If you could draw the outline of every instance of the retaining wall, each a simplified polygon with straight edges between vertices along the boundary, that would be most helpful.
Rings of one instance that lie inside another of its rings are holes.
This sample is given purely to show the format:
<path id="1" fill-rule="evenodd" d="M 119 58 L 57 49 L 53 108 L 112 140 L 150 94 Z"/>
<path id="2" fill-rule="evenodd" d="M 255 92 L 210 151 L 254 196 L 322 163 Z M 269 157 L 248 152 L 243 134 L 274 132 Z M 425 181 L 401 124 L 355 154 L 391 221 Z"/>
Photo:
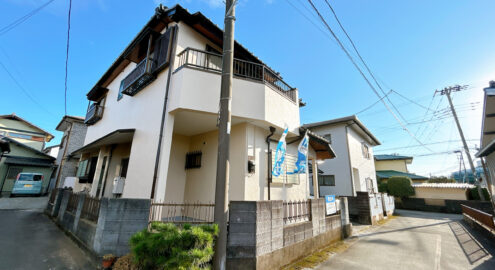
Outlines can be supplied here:
<path id="1" fill-rule="evenodd" d="M 493 213 L 493 207 L 490 201 L 486 201 L 464 200 L 454 200 L 434 199 L 412 198 L 396 198 L 395 201 L 396 207 L 399 209 L 414 210 L 432 212 L 437 212 L 458 214 L 462 214 L 461 204 L 480 210 L 487 213 Z"/>
<path id="2" fill-rule="evenodd" d="M 284 225 L 282 201 L 231 201 L 230 208 L 229 230 L 227 248 L 227 269 L 277 269 L 343 238 L 346 232 L 350 233 L 350 226 L 347 215 L 339 215 L 325 216 L 325 199 L 313 199 L 311 203 L 311 217 L 309 221 L 301 221 L 294 224 Z M 343 211 L 347 212 L 347 202 L 345 198 L 341 203 Z"/>
<path id="3" fill-rule="evenodd" d="M 81 218 L 82 209 L 86 196 L 80 196 L 77 208 L 74 214 L 66 211 L 71 190 L 60 190 L 53 205 L 48 205 L 45 213 L 51 217 L 54 217 L 54 221 L 64 230 L 87 249 L 98 256 L 111 253 L 117 256 L 121 256 L 126 254 L 130 251 L 128 241 L 132 235 L 141 230 L 147 228 L 151 201 L 146 199 L 122 199 L 102 198 L 101 200 L 98 218 L 96 222 Z"/>

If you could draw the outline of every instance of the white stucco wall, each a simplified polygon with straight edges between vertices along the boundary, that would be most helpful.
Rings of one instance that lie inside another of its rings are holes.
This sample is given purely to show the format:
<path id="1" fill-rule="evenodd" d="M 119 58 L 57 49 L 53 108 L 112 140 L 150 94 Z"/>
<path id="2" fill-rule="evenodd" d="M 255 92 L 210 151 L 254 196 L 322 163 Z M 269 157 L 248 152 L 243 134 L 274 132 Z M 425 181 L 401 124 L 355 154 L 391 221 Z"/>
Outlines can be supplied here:
<path id="1" fill-rule="evenodd" d="M 349 149 L 351 160 L 351 167 L 359 169 L 359 181 L 356 179 L 354 179 L 355 187 L 356 192 L 359 191 L 367 192 L 366 178 L 371 178 L 373 182 L 373 188 L 375 192 L 378 192 L 377 186 L 375 166 L 373 156 L 373 151 L 372 147 L 366 142 L 368 144 L 369 148 L 370 157 L 368 158 L 364 157 L 362 149 L 362 143 L 366 141 L 351 127 L 347 129 L 348 131 Z"/>
<path id="2" fill-rule="evenodd" d="M 408 173 L 407 167 L 406 160 L 381 160 L 379 161 L 375 161 L 375 167 L 377 171 L 382 170 L 393 170 Z"/>
<path id="3" fill-rule="evenodd" d="M 318 165 L 319 169 L 323 171 L 323 175 L 335 175 L 335 187 L 324 186 L 320 187 L 320 194 L 325 195 L 334 194 L 340 196 L 353 196 L 353 186 L 351 172 L 351 168 L 349 162 L 349 154 L 347 144 L 348 139 L 346 133 L 345 124 L 341 124 L 339 125 L 315 127 L 315 128 L 310 129 L 321 136 L 328 134 L 331 134 L 331 138 L 332 142 L 331 145 L 336 154 L 337 158 L 326 160 L 321 164 Z"/>

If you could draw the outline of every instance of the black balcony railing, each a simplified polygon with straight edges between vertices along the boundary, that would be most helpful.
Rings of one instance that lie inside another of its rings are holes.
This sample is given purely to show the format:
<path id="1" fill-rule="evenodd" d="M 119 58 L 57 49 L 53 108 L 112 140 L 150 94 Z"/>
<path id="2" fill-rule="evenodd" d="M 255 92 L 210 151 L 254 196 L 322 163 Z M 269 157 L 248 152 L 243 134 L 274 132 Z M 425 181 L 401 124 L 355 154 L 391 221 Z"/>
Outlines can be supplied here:
<path id="1" fill-rule="evenodd" d="M 234 76 L 263 82 L 271 87 L 294 102 L 296 102 L 297 96 L 296 89 L 291 87 L 285 82 L 282 79 L 278 74 L 266 66 L 261 64 L 246 61 L 238 59 L 234 59 L 233 65 L 234 71 Z M 222 55 L 190 48 L 187 48 L 179 54 L 179 68 L 185 66 L 193 67 L 206 70 L 220 72 L 222 71 Z"/>
<path id="2" fill-rule="evenodd" d="M 91 125 L 97 122 L 102 118 L 103 114 L 103 107 L 96 103 L 93 103 L 89 108 L 86 115 L 84 124 Z"/>
<path id="3" fill-rule="evenodd" d="M 151 67 L 153 62 L 151 58 L 145 58 L 137 65 L 135 69 L 124 78 L 122 82 L 123 93 L 128 95 L 133 96 L 142 89 L 154 80 L 155 78 L 151 71 Z"/>

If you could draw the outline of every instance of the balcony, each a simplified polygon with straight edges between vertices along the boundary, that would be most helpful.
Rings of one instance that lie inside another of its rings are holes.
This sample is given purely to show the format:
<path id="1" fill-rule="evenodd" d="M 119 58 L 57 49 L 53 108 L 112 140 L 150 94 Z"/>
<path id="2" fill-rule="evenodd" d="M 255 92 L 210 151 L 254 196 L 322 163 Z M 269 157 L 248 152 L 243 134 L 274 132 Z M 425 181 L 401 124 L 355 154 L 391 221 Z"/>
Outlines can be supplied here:
<path id="1" fill-rule="evenodd" d="M 297 89 L 291 87 L 285 82 L 282 79 L 278 74 L 266 66 L 261 64 L 246 61 L 238 59 L 234 59 L 233 66 L 235 77 L 258 81 L 263 83 L 295 103 L 297 102 Z M 222 55 L 190 48 L 187 48 L 179 54 L 179 64 L 178 69 L 185 66 L 203 70 L 222 73 Z"/>
<path id="2" fill-rule="evenodd" d="M 149 43 L 146 56 L 142 61 L 138 63 L 134 70 L 125 77 L 122 81 L 122 85 L 123 89 L 122 93 L 131 96 L 133 96 L 149 84 L 156 79 L 156 75 L 168 65 L 170 57 L 170 46 L 171 32 L 168 31 L 156 39 L 153 50 L 151 46 L 154 34 L 149 36 Z"/>
<path id="3" fill-rule="evenodd" d="M 93 103 L 89 108 L 86 115 L 84 123 L 87 125 L 92 125 L 99 121 L 102 117 L 103 113 L 103 106 L 98 105 L 97 103 Z"/>

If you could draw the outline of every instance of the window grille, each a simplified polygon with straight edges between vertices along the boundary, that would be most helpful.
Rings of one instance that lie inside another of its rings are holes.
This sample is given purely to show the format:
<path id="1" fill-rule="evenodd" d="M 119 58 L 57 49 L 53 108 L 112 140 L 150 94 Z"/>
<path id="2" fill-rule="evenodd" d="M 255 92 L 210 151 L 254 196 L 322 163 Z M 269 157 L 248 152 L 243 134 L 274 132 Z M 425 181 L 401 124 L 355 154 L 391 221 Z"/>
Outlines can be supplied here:
<path id="1" fill-rule="evenodd" d="M 186 160 L 185 169 L 201 168 L 201 164 L 202 152 L 200 151 L 196 151 L 194 152 L 190 152 L 186 154 Z"/>

